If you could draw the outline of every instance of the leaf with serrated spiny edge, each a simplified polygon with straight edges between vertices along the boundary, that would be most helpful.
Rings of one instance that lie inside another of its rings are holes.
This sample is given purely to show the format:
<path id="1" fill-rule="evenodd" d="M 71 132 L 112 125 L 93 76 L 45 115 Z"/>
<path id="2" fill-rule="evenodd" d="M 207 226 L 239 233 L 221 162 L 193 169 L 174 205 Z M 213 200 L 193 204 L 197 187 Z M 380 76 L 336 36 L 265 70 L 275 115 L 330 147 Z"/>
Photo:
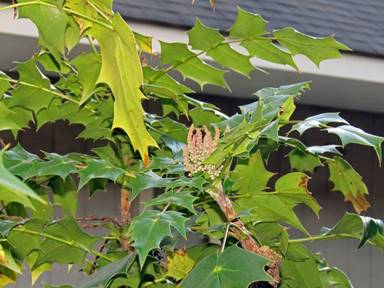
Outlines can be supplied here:
<path id="1" fill-rule="evenodd" d="M 247 164 L 237 164 L 235 168 L 231 174 L 231 178 L 233 179 L 235 183 L 233 189 L 237 190 L 239 194 L 253 194 L 263 190 L 267 188 L 268 183 L 270 179 L 274 174 L 274 173 L 268 171 L 265 167 L 264 162 L 259 151 L 251 156 Z"/>
<path id="2" fill-rule="evenodd" d="M 49 6 L 37 3 L 33 5 L 22 6 L 18 7 L 19 18 L 27 18 L 34 22 L 39 30 L 39 39 L 40 45 L 48 48 L 55 56 L 55 58 L 59 58 L 60 54 L 64 54 L 65 42 L 65 32 L 70 18 L 63 10 L 58 7 L 56 1 L 44 0 L 40 1 L 50 4 Z M 28 0 L 18 0 L 19 5 L 30 1 Z"/>
<path id="3" fill-rule="evenodd" d="M 119 14 L 114 14 L 112 21 L 113 31 L 100 26 L 93 26 L 92 32 L 100 44 L 102 59 L 102 66 L 100 76 L 97 82 L 108 84 L 113 92 L 115 100 L 114 107 L 114 115 L 113 128 L 122 128 L 128 135 L 135 151 L 139 151 L 145 165 L 149 165 L 149 154 L 148 150 L 150 146 L 157 147 L 159 146 L 146 129 L 144 121 L 144 111 L 141 102 L 145 97 L 142 93 L 140 89 L 143 83 L 143 75 L 139 56 L 136 50 L 136 44 L 132 31 Z"/>
<path id="4" fill-rule="evenodd" d="M 335 226 L 330 229 L 328 228 L 322 228 L 326 231 L 323 235 L 332 235 L 336 238 L 346 238 L 344 237 L 359 239 L 360 241 L 358 249 L 367 243 L 378 246 L 382 250 L 384 251 L 384 225 L 382 220 L 364 216 L 357 215 L 352 213 L 346 213 L 339 221 Z"/>
<path id="5" fill-rule="evenodd" d="M 230 29 L 230 37 L 237 38 L 249 38 L 266 34 L 267 33 L 266 29 L 267 21 L 262 18 L 259 14 L 254 14 L 244 10 L 238 7 L 237 12 L 237 16 L 235 21 L 233 25 Z"/>
<path id="6" fill-rule="evenodd" d="M 108 162 L 103 160 L 93 159 L 89 159 L 86 161 L 87 165 L 85 168 L 80 169 L 78 173 L 80 178 L 78 189 L 79 190 L 85 186 L 90 180 L 97 178 L 108 179 L 114 182 L 118 179 L 117 178 L 126 173 L 126 171 L 118 167 L 113 166 L 112 164 Z"/>
<path id="7" fill-rule="evenodd" d="M 330 175 L 330 180 L 334 184 L 333 191 L 340 191 L 344 196 L 346 201 L 350 201 L 353 205 L 355 209 L 358 213 L 365 211 L 371 206 L 364 196 L 368 194 L 368 190 L 360 175 L 358 173 L 348 162 L 340 157 L 336 156 L 333 161 L 329 161 L 328 164 Z"/>
<path id="8" fill-rule="evenodd" d="M 167 211 L 163 212 L 154 210 L 147 210 L 133 219 L 130 229 L 130 234 L 133 240 L 133 245 L 136 249 L 139 257 L 141 267 L 143 267 L 148 254 L 153 249 L 158 248 L 162 239 L 168 236 L 172 236 L 171 227 L 176 229 L 183 237 L 186 237 L 185 223 L 188 219 L 184 217 L 181 213 L 174 211 Z"/>
<path id="9" fill-rule="evenodd" d="M 1 71 L 0 72 L 0 97 L 2 97 L 5 92 L 10 88 L 9 79 L 7 75 Z"/>
<path id="10" fill-rule="evenodd" d="M 384 142 L 384 137 L 382 137 L 371 134 L 365 132 L 361 129 L 348 125 L 343 125 L 338 127 L 330 128 L 325 129 L 330 133 L 335 134 L 339 137 L 341 141 L 344 146 L 348 144 L 358 144 L 372 147 L 375 151 L 377 155 L 380 165 L 382 160 L 382 151 L 381 147 L 383 140 Z"/>
<path id="11" fill-rule="evenodd" d="M 240 43 L 245 48 L 246 48 L 250 55 L 258 58 L 263 60 L 278 64 L 286 65 L 290 66 L 296 70 L 299 70 L 291 54 L 283 50 L 274 44 L 273 44 L 272 40 L 268 39 L 255 39 L 253 40 L 245 40 Z"/>
<path id="12" fill-rule="evenodd" d="M 162 52 L 160 62 L 162 64 L 168 64 L 172 65 L 182 74 L 184 78 L 190 79 L 198 83 L 202 89 L 206 84 L 210 84 L 222 87 L 228 88 L 227 84 L 224 77 L 225 71 L 221 70 L 209 65 L 204 62 L 194 53 L 190 51 L 187 45 L 183 43 L 171 43 L 161 42 L 161 50 Z"/>
<path id="13" fill-rule="evenodd" d="M 135 39 L 140 51 L 140 52 L 144 52 L 149 54 L 153 54 L 152 43 L 152 37 L 141 34 L 137 32 L 134 32 Z"/>
<path id="14" fill-rule="evenodd" d="M 64 215 L 69 215 L 75 217 L 77 212 L 78 206 L 77 192 L 77 188 L 73 180 L 69 176 L 66 180 L 55 177 L 49 181 L 49 186 L 52 188 L 54 203 L 62 208 Z"/>
<path id="15" fill-rule="evenodd" d="M 180 284 L 180 288 L 193 288 L 197 287 L 201 288 L 224 287 L 248 288 L 251 283 L 262 281 L 272 281 L 272 278 L 264 271 L 268 261 L 264 258 L 251 252 L 248 252 L 234 245 L 224 250 L 224 252 L 215 254 L 207 257 L 200 261 L 196 267 L 191 272 Z"/>
<path id="16" fill-rule="evenodd" d="M 46 89 L 50 90 L 51 86 L 50 82 L 40 71 L 36 65 L 36 61 L 33 59 L 17 64 L 17 70 L 20 76 L 19 79 L 20 82 L 14 90 L 13 89 L 12 96 L 14 96 L 10 99 L 8 107 L 16 106 L 27 107 L 32 110 L 36 113 L 40 110 L 49 106 L 49 102 L 50 103 L 54 96 L 50 92 L 46 91 Z M 34 87 L 28 85 L 30 84 Z"/>
<path id="17" fill-rule="evenodd" d="M 193 206 L 194 201 L 198 199 L 195 197 L 188 191 L 183 191 L 181 192 L 167 192 L 163 193 L 156 197 L 147 201 L 145 201 L 145 207 L 161 205 L 172 204 L 188 209 L 192 213 L 196 214 L 196 212 Z"/>
<path id="18" fill-rule="evenodd" d="M 294 207 L 298 204 L 302 203 L 306 205 L 313 210 L 313 212 L 319 217 L 319 212 L 321 208 L 317 201 L 311 194 L 308 190 L 308 182 L 310 178 L 309 176 L 303 173 L 298 172 L 289 173 L 284 175 L 277 180 L 275 184 L 275 192 L 279 197 L 283 201 L 289 205 L 291 205 Z"/>
<path id="19" fill-rule="evenodd" d="M 0 131 L 9 130 L 19 130 L 22 128 L 16 124 L 13 120 L 8 117 L 11 115 L 16 113 L 14 112 L 7 107 L 3 102 L 0 102 Z"/>
<path id="20" fill-rule="evenodd" d="M 136 177 L 129 181 L 129 185 L 132 190 L 132 195 L 131 193 L 130 201 L 133 201 L 139 194 L 141 192 L 146 189 L 153 188 L 161 188 L 166 186 L 169 182 L 173 180 L 174 179 L 167 178 L 163 178 L 157 174 L 152 171 L 147 171 L 149 172 L 141 173 L 134 176 Z"/>
<path id="21" fill-rule="evenodd" d="M 4 150 L 0 150 L 0 188 L 1 192 L 0 195 L 0 199 L 6 204 L 13 202 L 21 203 L 25 206 L 33 209 L 34 208 L 31 202 L 28 197 L 32 198 L 43 203 L 46 202 L 37 195 L 31 188 L 15 176 L 8 171 L 3 164 Z"/>
<path id="22" fill-rule="evenodd" d="M 332 36 L 320 38 L 309 36 L 297 31 L 291 27 L 287 27 L 273 32 L 273 35 L 281 45 L 289 50 L 294 55 L 301 54 L 307 56 L 311 61 L 317 65 L 319 65 L 323 60 L 341 57 L 340 51 L 351 51 L 348 47 L 341 43 L 335 40 Z"/>
<path id="23" fill-rule="evenodd" d="M 322 166 L 322 163 L 318 157 L 316 156 L 298 149 L 293 149 L 288 155 L 291 168 L 301 172 L 306 172 L 313 173 L 315 168 Z"/>
<path id="24" fill-rule="evenodd" d="M 293 125 L 290 131 L 290 132 L 295 131 L 299 132 L 301 136 L 305 131 L 306 131 L 312 128 L 317 128 L 324 127 L 330 123 L 332 123 L 349 124 L 346 120 L 339 116 L 339 113 L 323 113 L 313 116 L 309 117 Z"/>
<path id="25" fill-rule="evenodd" d="M 104 266 L 93 274 L 87 277 L 76 286 L 78 288 L 84 288 L 105 287 L 109 287 L 109 281 L 113 278 L 120 274 L 126 273 L 132 265 L 136 257 L 136 253 L 131 253 L 123 258 Z M 126 282 L 123 284 L 127 284 Z"/>
<path id="26" fill-rule="evenodd" d="M 306 152 L 307 151 L 313 154 L 318 154 L 331 153 L 335 154 L 342 155 L 340 151 L 336 148 L 342 147 L 338 145 L 324 145 L 322 146 L 311 146 L 306 148 Z"/>
<path id="27" fill-rule="evenodd" d="M 248 77 L 250 73 L 254 68 L 250 62 L 250 57 L 246 55 L 242 54 L 231 48 L 229 44 L 224 42 L 225 38 L 222 36 L 218 30 L 203 25 L 198 19 L 193 28 L 187 32 L 189 39 L 189 44 L 193 49 L 197 50 L 206 51 L 206 54 L 216 61 L 218 63 L 224 67 L 231 69 Z"/>
<path id="28" fill-rule="evenodd" d="M 37 267 L 45 263 L 49 263 L 70 264 L 83 262 L 85 258 L 85 254 L 84 250 L 77 247 L 74 247 L 46 237 L 41 243 L 39 251 L 39 255 L 34 266 Z M 50 235 L 67 241 L 72 241 L 78 245 L 80 245 L 89 251 L 97 240 L 97 238 L 89 235 L 82 231 L 74 219 L 68 217 L 53 223 L 44 229 L 44 234 Z"/>

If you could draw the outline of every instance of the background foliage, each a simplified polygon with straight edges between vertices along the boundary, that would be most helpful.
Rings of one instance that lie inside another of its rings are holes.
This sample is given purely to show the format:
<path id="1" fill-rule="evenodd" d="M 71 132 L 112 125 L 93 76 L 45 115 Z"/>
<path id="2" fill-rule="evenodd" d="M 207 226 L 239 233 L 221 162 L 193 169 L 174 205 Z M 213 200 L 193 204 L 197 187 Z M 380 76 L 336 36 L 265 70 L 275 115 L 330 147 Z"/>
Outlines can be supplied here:
<path id="1" fill-rule="evenodd" d="M 298 69 L 294 56 L 302 54 L 316 65 L 327 59 L 340 57 L 340 51 L 350 50 L 332 37 L 314 38 L 289 27 L 274 31 L 267 31 L 267 22 L 262 17 L 239 8 L 237 17 L 227 36 L 199 21 L 187 32 L 189 43 L 161 43 L 161 55 L 152 51 L 152 38 L 133 32 L 119 14 L 112 12 L 112 0 L 20 1 L 1 10 L 16 8 L 19 17 L 29 19 L 38 27 L 40 50 L 27 61 L 18 63 L 16 69 L 18 77 L 14 78 L 4 73 L 0 74 L 0 131 L 12 131 L 16 139 L 19 132 L 25 129 L 39 129 L 46 124 L 62 120 L 85 127 L 77 137 L 96 142 L 91 155 L 71 153 L 66 155 L 51 153 L 31 154 L 20 145 L 10 148 L 6 143 L 0 153 L 0 198 L 2 205 L 0 227 L 0 287 L 14 282 L 21 273 L 23 264 L 27 264 L 32 271 L 33 283 L 54 264 L 75 265 L 88 276 L 78 287 L 266 287 L 353 287 L 346 275 L 338 269 L 330 266 L 319 254 L 314 254 L 303 245 L 308 241 L 356 237 L 358 248 L 368 243 L 384 250 L 384 226 L 383 221 L 358 215 L 370 207 L 367 188 L 358 172 L 342 157 L 343 146 L 354 143 L 374 149 L 380 166 L 382 157 L 381 145 L 384 138 L 369 134 L 351 125 L 337 113 L 326 113 L 299 120 L 291 118 L 295 108 L 295 100 L 310 88 L 310 83 L 299 83 L 278 87 L 267 87 L 254 93 L 255 101 L 240 107 L 240 112 L 232 116 L 223 115 L 214 105 L 191 98 L 196 91 L 175 79 L 175 72 L 201 86 L 212 85 L 230 89 L 224 77 L 230 70 L 248 77 L 256 68 L 250 60 L 254 57 Z M 306 205 L 318 216 L 321 208 L 314 196 L 307 189 L 313 170 L 320 166 L 327 166 L 334 191 L 341 192 L 358 214 L 347 213 L 333 228 L 325 228 L 316 235 L 310 235 L 293 209 L 299 205 Z M 107 182 L 115 182 L 121 188 L 121 218 L 77 218 L 79 189 L 87 188 L 91 196 L 100 189 L 105 189 Z M 282 147 L 290 148 L 288 156 L 292 172 L 277 176 L 266 168 L 269 156 Z M 337 135 L 341 142 L 323 146 L 306 146 L 299 137 L 310 128 Z M 130 204 L 144 189 L 157 188 L 162 192 L 156 198 L 146 201 L 141 215 L 131 215 Z M 191 247 L 180 246 L 181 240 L 193 234 L 200 234 L 206 241 Z M 162 107 L 159 115 L 148 114 L 142 107 L 142 100 L 154 101 Z M 95 228 L 104 227 L 103 233 L 86 234 L 79 224 L 90 221 Z M 79 54 L 72 51 L 82 38 L 89 40 L 89 49 Z M 291 239 L 287 226 L 303 232 L 303 238 Z"/>

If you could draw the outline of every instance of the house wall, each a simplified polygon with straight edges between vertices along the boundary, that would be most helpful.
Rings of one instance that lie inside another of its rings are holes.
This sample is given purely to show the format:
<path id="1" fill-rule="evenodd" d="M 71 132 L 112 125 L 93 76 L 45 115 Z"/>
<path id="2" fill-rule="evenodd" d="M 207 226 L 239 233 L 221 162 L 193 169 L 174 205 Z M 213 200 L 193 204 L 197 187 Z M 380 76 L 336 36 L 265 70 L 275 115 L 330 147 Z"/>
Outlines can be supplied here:
<path id="1" fill-rule="evenodd" d="M 378 288 L 383 287 L 384 277 L 382 270 L 384 266 L 384 255 L 380 250 L 367 247 L 357 250 L 357 241 L 350 240 L 322 241 L 310 245 L 314 252 L 321 251 L 331 264 L 344 270 L 350 277 L 356 288 Z M 316 170 L 310 182 L 310 189 L 323 208 L 319 220 L 305 207 L 299 208 L 297 212 L 310 232 L 314 234 L 318 233 L 320 228 L 324 226 L 333 226 L 346 210 L 352 211 L 351 206 L 343 200 L 341 193 L 330 192 L 332 185 L 328 182 L 327 171 L 324 167 Z M 38 133 L 24 132 L 20 138 L 22 145 L 32 152 L 36 152 L 40 149 L 60 153 L 89 151 L 91 143 L 74 140 L 80 127 L 69 127 L 63 123 L 45 126 Z M 345 150 L 347 159 L 356 167 L 363 177 L 370 191 L 369 201 L 374 205 L 365 215 L 384 219 L 384 193 L 381 189 L 384 185 L 384 168 L 378 168 L 375 154 L 368 148 L 363 148 L 352 145 Z M 112 186 L 109 191 L 97 193 L 89 202 L 87 194 L 83 191 L 79 196 L 80 202 L 80 215 L 118 215 L 119 194 Z M 368 132 L 384 136 L 384 114 L 375 114 L 352 111 L 342 111 L 341 115 L 354 125 L 360 127 Z M 68 283 L 75 283 L 81 279 L 81 274 L 67 275 L 63 268 L 55 267 L 54 272 L 48 273 L 42 277 L 42 281 L 55 284 Z M 213 97 L 208 100 L 221 107 L 224 112 L 231 114 L 236 112 L 237 106 L 250 101 L 248 100 Z M 335 140 L 334 136 L 324 133 L 316 133 L 310 131 L 303 136 L 303 141 L 308 144 L 326 145 Z M 284 150 L 273 155 L 269 163 L 270 170 L 276 172 L 286 172 L 290 169 L 287 160 L 284 156 Z M 295 115 L 295 119 L 301 119 L 314 114 L 333 111 L 335 109 L 306 106 L 299 106 Z M 16 284 L 9 287 L 25 288 L 29 287 L 28 274 Z M 151 192 L 141 196 L 140 202 L 145 197 L 151 197 Z M 36 287 L 43 287 L 39 283 Z M 135 210 L 139 210 L 137 204 Z"/>

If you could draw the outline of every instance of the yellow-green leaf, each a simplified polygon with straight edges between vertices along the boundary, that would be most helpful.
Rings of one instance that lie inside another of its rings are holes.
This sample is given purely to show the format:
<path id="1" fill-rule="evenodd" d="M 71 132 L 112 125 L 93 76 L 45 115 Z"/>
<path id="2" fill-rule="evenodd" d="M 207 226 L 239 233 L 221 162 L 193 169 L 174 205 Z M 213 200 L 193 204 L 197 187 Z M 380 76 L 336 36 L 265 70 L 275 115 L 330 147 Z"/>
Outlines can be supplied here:
<path id="1" fill-rule="evenodd" d="M 143 83 L 143 75 L 140 60 L 136 48 L 134 36 L 130 28 L 119 14 L 115 14 L 112 21 L 113 31 L 100 26 L 95 26 L 94 34 L 100 45 L 102 58 L 102 66 L 100 76 L 98 80 L 99 83 L 105 83 L 109 85 L 115 98 L 113 128 L 121 128 L 127 133 L 135 150 L 138 150 L 145 163 L 149 162 L 148 146 L 152 146 L 157 147 L 157 143 L 152 137 L 146 129 L 144 121 L 144 112 L 141 101 L 145 98 L 140 89 Z"/>
<path id="2" fill-rule="evenodd" d="M 342 192 L 344 196 L 346 201 L 350 201 L 353 205 L 356 211 L 359 213 L 366 210 L 371 206 L 365 197 L 368 193 L 368 190 L 365 184 L 362 180 L 362 178 L 354 168 L 345 160 L 340 157 L 335 157 L 333 161 L 328 162 L 329 169 L 330 173 L 330 181 L 334 183 L 333 191 L 338 191 Z"/>

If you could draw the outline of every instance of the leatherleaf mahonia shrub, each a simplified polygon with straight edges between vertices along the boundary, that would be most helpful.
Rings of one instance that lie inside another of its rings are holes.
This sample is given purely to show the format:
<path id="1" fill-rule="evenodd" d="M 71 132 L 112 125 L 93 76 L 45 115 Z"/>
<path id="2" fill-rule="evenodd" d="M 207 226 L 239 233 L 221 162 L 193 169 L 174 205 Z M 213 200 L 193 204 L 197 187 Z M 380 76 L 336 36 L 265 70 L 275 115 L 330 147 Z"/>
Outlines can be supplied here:
<path id="1" fill-rule="evenodd" d="M 26 61 L 17 63 L 13 73 L 0 73 L 0 130 L 13 135 L 16 140 L 10 145 L 2 140 L 0 161 L 0 286 L 12 285 L 26 268 L 32 272 L 31 286 L 40 281 L 39 277 L 57 264 L 69 266 L 71 273 L 84 273 L 83 281 L 72 287 L 130 287 L 233 288 L 262 287 L 353 287 L 342 270 L 329 265 L 320 254 L 314 254 L 305 246 L 306 242 L 344 238 L 356 238 L 358 248 L 368 244 L 384 249 L 384 226 L 381 220 L 359 215 L 370 207 L 367 188 L 358 172 L 342 157 L 343 146 L 353 143 L 375 150 L 379 165 L 382 158 L 381 145 L 384 139 L 352 126 L 337 113 L 324 113 L 301 120 L 292 119 L 296 101 L 311 85 L 307 82 L 260 89 L 234 116 L 226 116 L 214 105 L 193 99 L 195 91 L 177 78 L 178 74 L 203 88 L 208 84 L 230 89 L 224 77 L 229 70 L 248 77 L 257 68 L 250 61 L 255 58 L 298 69 L 294 56 L 301 54 L 317 65 L 324 60 L 340 57 L 340 51 L 350 50 L 332 37 L 316 38 L 291 28 L 269 31 L 263 17 L 238 8 L 237 17 L 226 36 L 198 21 L 187 33 L 189 43 L 160 43 L 161 53 L 152 51 L 152 38 L 133 31 L 118 13 L 113 13 L 111 0 L 20 0 L 9 6 L 1 6 L 0 10 L 33 21 L 39 32 L 39 50 Z M 294 211 L 297 205 L 306 205 L 318 216 L 321 207 L 307 188 L 314 171 L 319 165 L 328 170 L 332 191 L 341 192 L 357 213 L 346 213 L 332 228 L 324 228 L 316 235 L 310 235 Z M 84 127 L 77 137 L 96 143 L 90 154 L 69 153 L 65 155 L 43 152 L 36 155 L 26 151 L 17 141 L 19 132 L 27 129 L 38 130 L 45 125 L 61 120 Z M 121 197 L 119 217 L 78 215 L 78 190 L 89 191 L 90 197 L 111 182 L 119 188 Z M 277 175 L 266 167 L 269 156 L 277 151 L 287 151 L 291 172 Z M 336 135 L 334 144 L 309 146 L 299 139 L 308 129 Z M 132 204 L 145 189 L 157 189 L 157 196 L 144 202 L 138 216 L 132 213 Z M 161 106 L 158 114 L 148 114 L 141 105 L 144 99 L 155 101 Z M 81 41 L 89 42 L 80 54 L 72 51 Z M 291 231 L 304 234 L 299 238 L 290 236 Z"/>

